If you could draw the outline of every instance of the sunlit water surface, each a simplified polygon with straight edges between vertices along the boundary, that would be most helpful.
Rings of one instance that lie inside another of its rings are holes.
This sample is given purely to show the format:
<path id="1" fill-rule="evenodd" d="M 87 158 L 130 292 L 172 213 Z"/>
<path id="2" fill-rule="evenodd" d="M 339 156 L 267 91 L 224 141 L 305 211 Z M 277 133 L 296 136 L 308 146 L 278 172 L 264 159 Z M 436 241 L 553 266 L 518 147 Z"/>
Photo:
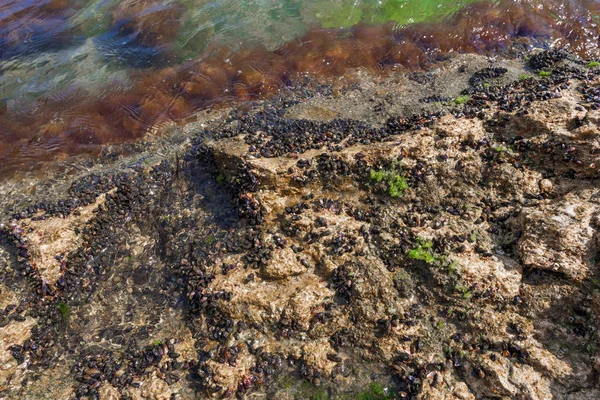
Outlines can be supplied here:
<path id="1" fill-rule="evenodd" d="M 236 0 L 216 1 L 194 0 L 0 0 L 0 174 L 6 177 L 18 170 L 31 170 L 39 167 L 39 162 L 70 154 L 96 152 L 106 143 L 119 143 L 140 138 L 150 130 L 167 123 L 182 121 L 199 109 L 219 104 L 262 98 L 277 91 L 301 73 L 324 78 L 341 75 L 350 68 L 365 67 L 378 71 L 387 66 L 400 65 L 409 68 L 419 68 L 434 56 L 453 52 L 494 52 L 504 50 L 512 40 L 527 38 L 567 45 L 583 56 L 595 58 L 598 44 L 600 2 L 593 0 L 534 0 L 485 2 L 446 0 Z"/>

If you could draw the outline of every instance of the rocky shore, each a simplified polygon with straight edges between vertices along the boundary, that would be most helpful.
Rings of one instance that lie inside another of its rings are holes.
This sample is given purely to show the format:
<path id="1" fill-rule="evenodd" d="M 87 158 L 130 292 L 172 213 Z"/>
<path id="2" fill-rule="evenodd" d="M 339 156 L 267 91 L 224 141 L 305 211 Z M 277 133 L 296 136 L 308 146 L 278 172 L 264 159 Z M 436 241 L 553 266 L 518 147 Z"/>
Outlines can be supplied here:
<path id="1" fill-rule="evenodd" d="M 191 398 L 346 399 L 600 399 L 600 276 L 598 269 L 600 238 L 600 67 L 560 50 L 527 53 L 513 59 L 491 59 L 474 55 L 458 55 L 419 73 L 392 73 L 378 79 L 357 69 L 353 84 L 326 86 L 302 81 L 272 99 L 199 115 L 196 121 L 137 143 L 108 147 L 99 159 L 69 159 L 33 176 L 20 176 L 0 184 L 0 398 L 187 399 Z"/>

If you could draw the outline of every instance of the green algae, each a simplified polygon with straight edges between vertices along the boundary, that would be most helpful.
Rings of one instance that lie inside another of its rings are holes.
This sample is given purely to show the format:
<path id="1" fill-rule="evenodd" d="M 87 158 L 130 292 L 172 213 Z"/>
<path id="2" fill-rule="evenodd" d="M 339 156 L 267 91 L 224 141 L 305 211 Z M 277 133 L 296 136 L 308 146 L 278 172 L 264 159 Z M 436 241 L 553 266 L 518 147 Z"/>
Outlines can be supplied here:
<path id="1" fill-rule="evenodd" d="M 408 183 L 402 174 L 394 170 L 387 171 L 385 170 L 370 170 L 369 179 L 374 183 L 379 183 L 384 182 L 387 187 L 387 192 L 391 197 L 396 198 L 400 197 L 403 193 L 408 187 Z"/>
<path id="2" fill-rule="evenodd" d="M 455 98 L 454 103 L 457 105 L 463 105 L 471 98 L 468 96 L 460 96 Z"/>
<path id="3" fill-rule="evenodd" d="M 408 258 L 423 261 L 427 263 L 427 264 L 431 264 L 435 262 L 437 258 L 433 253 L 432 249 L 433 245 L 432 241 L 423 239 L 424 238 L 417 238 L 417 246 L 408 252 Z"/>
<path id="4" fill-rule="evenodd" d="M 455 12 L 463 5 L 474 2 L 476 0 L 450 1 L 428 0 L 383 0 L 378 2 L 340 0 L 336 1 L 317 2 L 314 7 L 317 18 L 324 28 L 343 28 L 350 27 L 359 23 L 378 24 L 393 21 L 401 26 L 414 23 L 439 21 L 444 17 Z"/>
<path id="5" fill-rule="evenodd" d="M 58 303 L 57 307 L 61 315 L 61 324 L 64 328 L 69 323 L 71 311 L 69 306 L 67 304 L 63 303 Z"/>
<path id="6" fill-rule="evenodd" d="M 387 391 L 385 387 L 379 382 L 374 382 L 369 385 L 367 390 L 362 392 L 357 395 L 357 400 L 390 400 L 395 398 L 395 396 Z"/>

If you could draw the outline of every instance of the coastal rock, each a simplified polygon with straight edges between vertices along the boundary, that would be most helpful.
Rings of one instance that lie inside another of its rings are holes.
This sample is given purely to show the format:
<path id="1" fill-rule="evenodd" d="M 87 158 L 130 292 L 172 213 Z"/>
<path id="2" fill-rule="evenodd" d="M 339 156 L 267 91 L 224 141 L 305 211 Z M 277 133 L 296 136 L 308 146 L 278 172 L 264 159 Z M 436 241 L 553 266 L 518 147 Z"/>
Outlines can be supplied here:
<path id="1" fill-rule="evenodd" d="M 598 197 L 598 193 L 594 191 L 569 194 L 560 199 L 542 202 L 538 207 L 524 209 L 520 217 L 520 227 L 522 231 L 522 236 L 518 244 L 518 249 L 522 262 L 526 267 L 563 273 L 570 278 L 577 280 L 583 280 L 590 274 L 594 264 L 593 260 L 598 250 L 597 231 L 592 222 L 593 218 L 599 211 L 597 201 L 592 200 Z"/>
<path id="2" fill-rule="evenodd" d="M 29 199 L 47 196 L 52 187 L 24 182 L 22 194 L 14 182 L 0 188 L 13 197 L 2 205 L 8 216 L 1 230 L 0 322 L 4 333 L 1 357 L 7 367 L 2 385 L 24 398 L 40 389 L 39 382 L 17 389 L 21 376 L 11 350 L 23 352 L 23 374 L 42 370 L 47 378 L 66 375 L 60 388 L 81 397 L 95 395 L 161 399 L 173 396 L 315 398 L 388 393 L 399 398 L 454 399 L 503 398 L 594 398 L 598 392 L 599 304 L 597 274 L 599 207 L 596 179 L 595 114 L 577 86 L 598 80 L 589 73 L 576 77 L 556 71 L 553 78 L 516 79 L 526 70 L 520 60 L 497 61 L 509 74 L 501 87 L 470 84 L 465 69 L 478 81 L 493 73 L 486 58 L 468 57 L 443 63 L 445 70 L 423 82 L 390 79 L 348 89 L 349 95 L 318 94 L 307 99 L 304 90 L 290 101 L 276 98 L 202 120 L 170 137 L 154 137 L 141 155 L 106 156 L 105 165 L 77 176 L 65 189 L 69 200 L 50 205 Z M 431 100 L 445 112 L 432 111 L 422 97 L 435 94 L 427 81 L 441 85 L 454 75 L 464 86 L 443 87 L 456 98 L 465 90 L 472 96 L 461 104 Z M 373 115 L 371 97 L 381 99 L 380 114 L 367 122 L 350 119 L 347 115 Z M 404 114 L 409 100 L 420 113 Z"/>
<path id="3" fill-rule="evenodd" d="M 64 272 L 66 265 L 64 257 L 83 244 L 83 239 L 80 232 L 89 221 L 94 217 L 96 212 L 104 203 L 106 195 L 101 195 L 94 203 L 80 207 L 72 214 L 66 217 L 60 216 L 47 216 L 42 212 L 32 218 L 24 219 L 11 224 L 12 231 L 23 232 L 23 239 L 31 254 L 30 262 L 40 275 L 42 281 L 53 287 Z"/>
<path id="4" fill-rule="evenodd" d="M 289 249 L 275 250 L 271 260 L 266 265 L 261 268 L 261 275 L 266 279 L 273 279 L 275 280 L 284 279 L 295 275 L 299 275 L 306 271 L 306 268 L 297 260 L 295 255 L 292 250 L 288 248 Z"/>
<path id="5" fill-rule="evenodd" d="M 13 321 L 0 329 L 0 387 L 5 389 L 11 386 L 15 386 L 19 383 L 14 378 L 20 368 L 25 369 L 24 363 L 29 362 L 19 349 L 23 344 L 31 335 L 31 328 L 36 325 L 36 320 L 32 318 L 27 318 L 22 321 Z M 14 346 L 18 347 L 13 350 L 10 349 Z M 20 358 L 15 358 L 16 354 Z"/>

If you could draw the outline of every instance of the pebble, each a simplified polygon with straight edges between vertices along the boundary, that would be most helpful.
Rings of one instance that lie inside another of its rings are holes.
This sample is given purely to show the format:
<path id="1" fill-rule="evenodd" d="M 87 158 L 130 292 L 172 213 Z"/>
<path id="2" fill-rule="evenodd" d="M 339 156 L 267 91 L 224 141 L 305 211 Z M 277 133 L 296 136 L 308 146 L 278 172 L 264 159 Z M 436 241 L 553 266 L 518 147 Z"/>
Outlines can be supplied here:
<path id="1" fill-rule="evenodd" d="M 552 192 L 553 188 L 553 186 L 552 182 L 548 179 L 542 179 L 539 183 L 539 187 L 541 192 L 544 193 L 548 193 Z"/>

